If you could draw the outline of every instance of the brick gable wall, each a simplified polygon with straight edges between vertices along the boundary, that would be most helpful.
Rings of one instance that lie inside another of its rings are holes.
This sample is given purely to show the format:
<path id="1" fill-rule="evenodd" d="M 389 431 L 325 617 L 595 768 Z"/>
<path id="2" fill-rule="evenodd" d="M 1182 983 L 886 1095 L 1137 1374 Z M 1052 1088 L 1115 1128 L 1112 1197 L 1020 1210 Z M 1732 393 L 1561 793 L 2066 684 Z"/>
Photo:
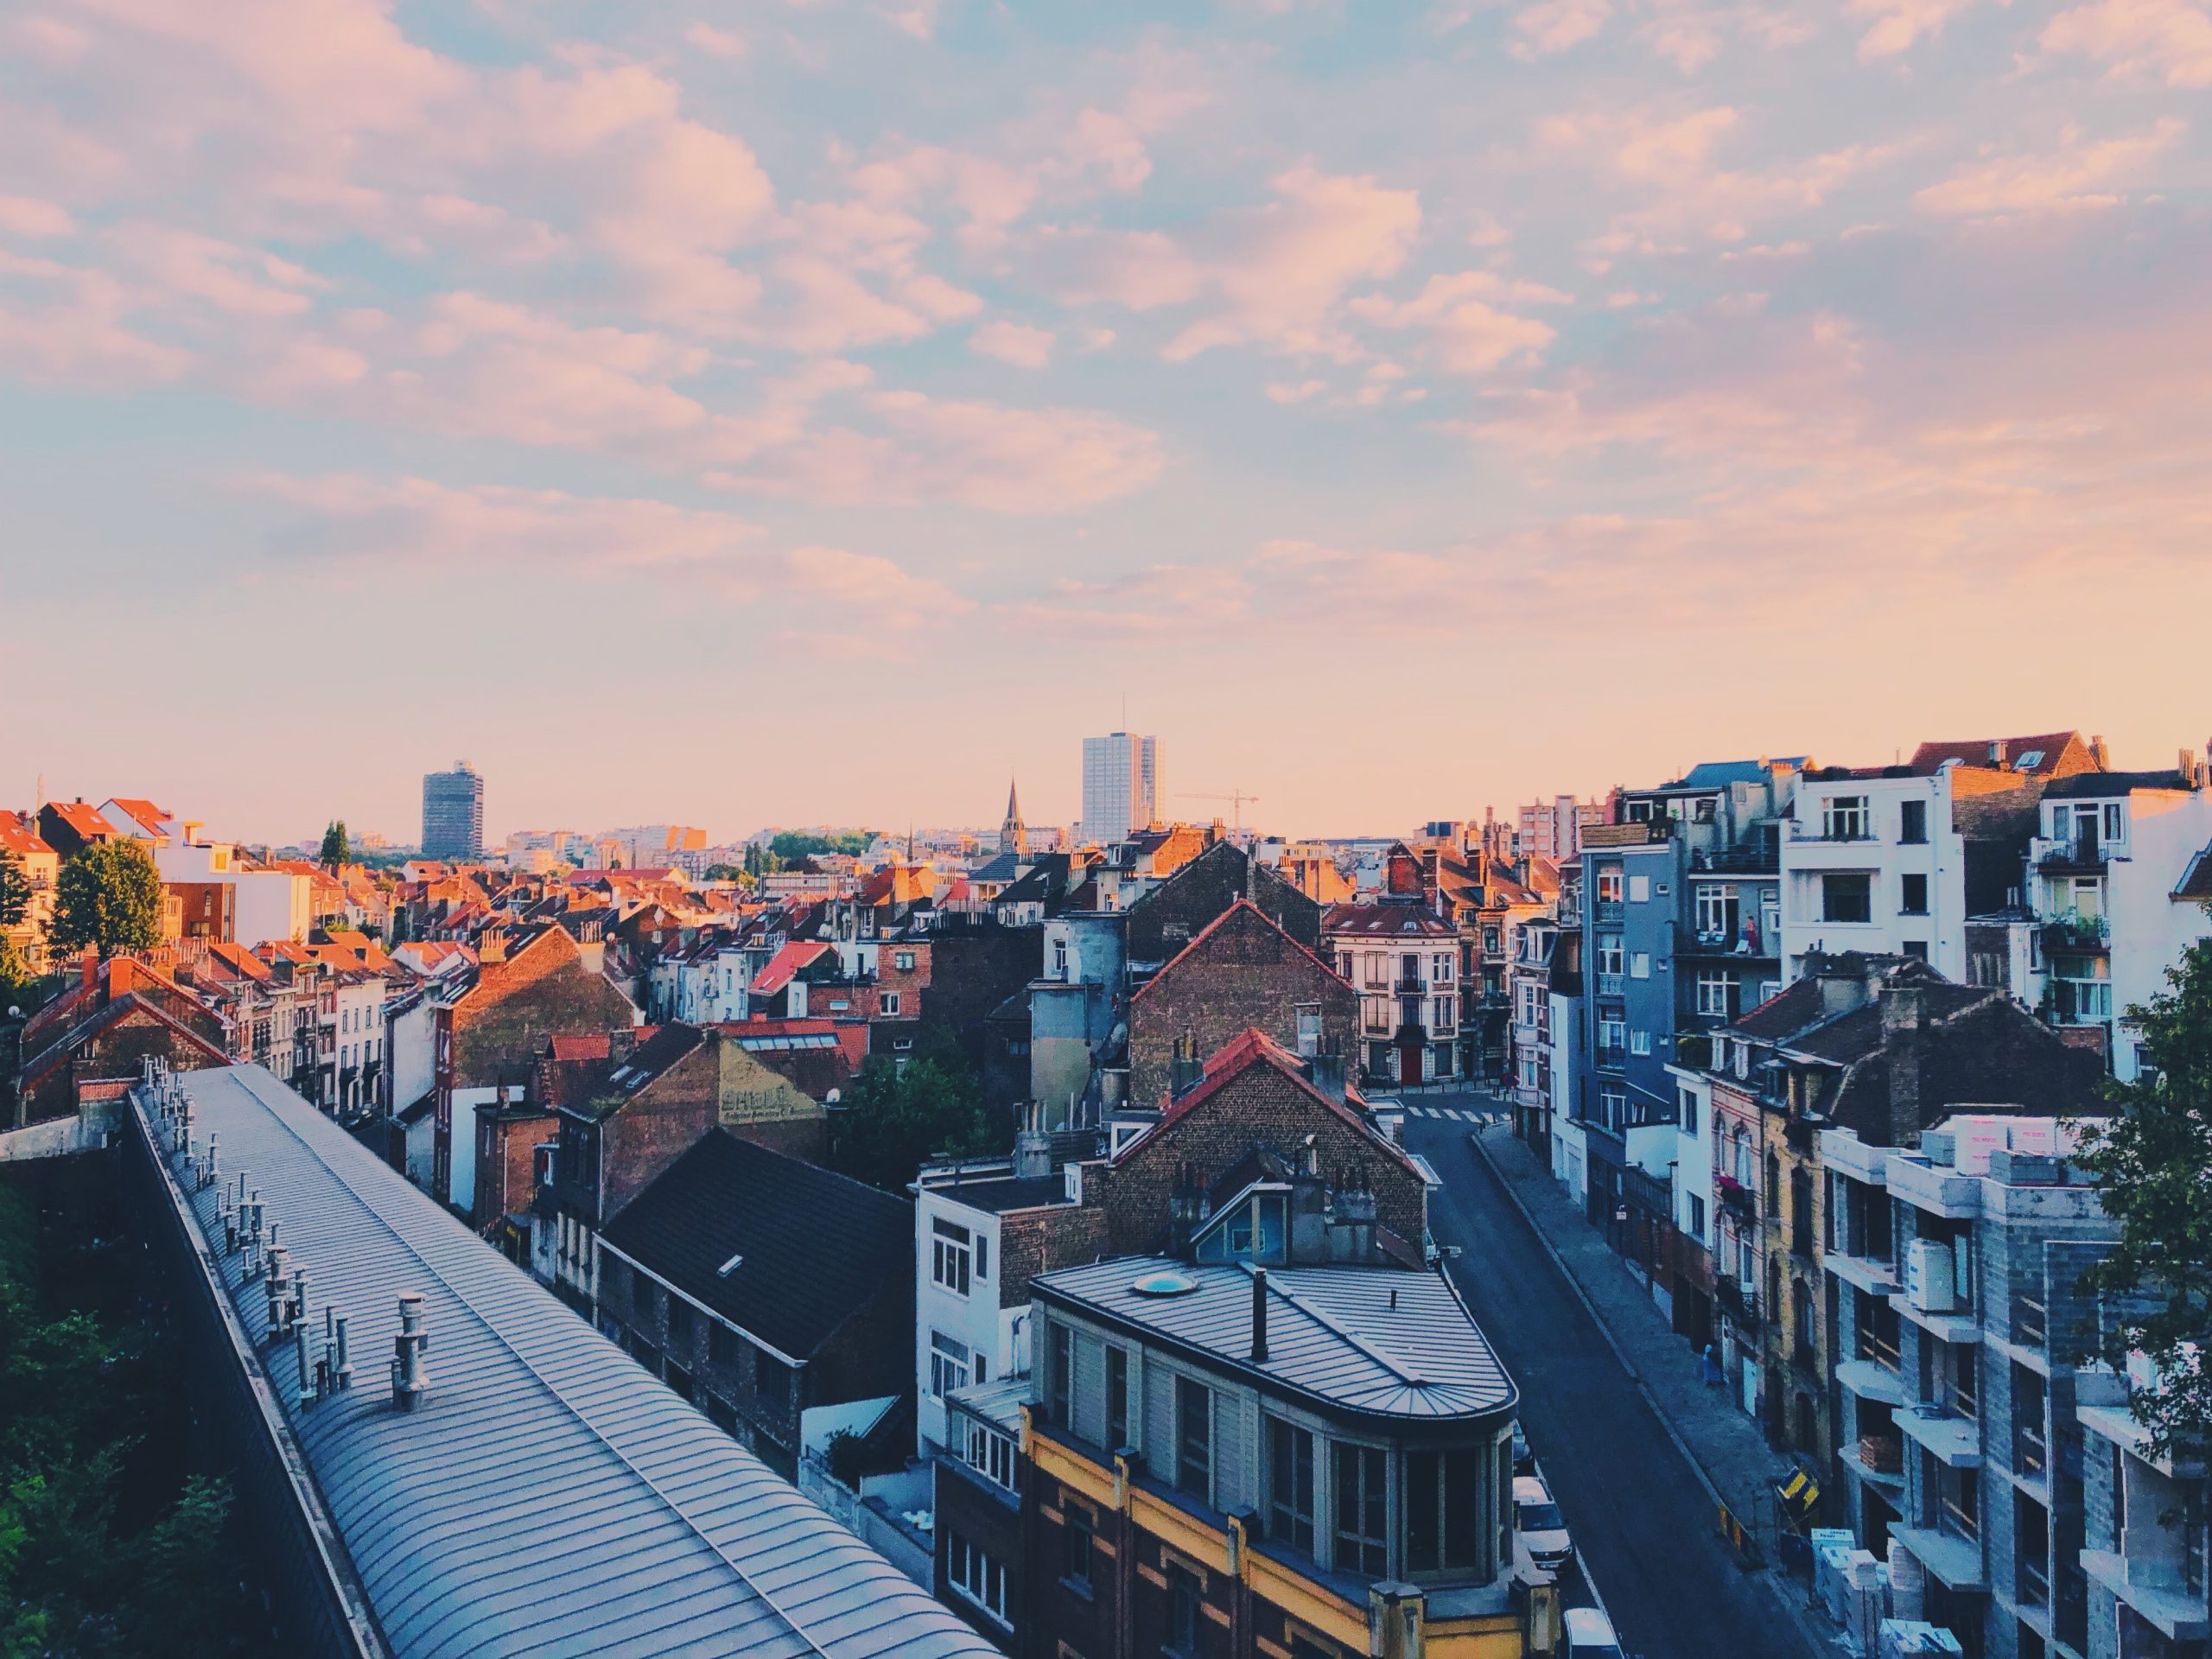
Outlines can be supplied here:
<path id="1" fill-rule="evenodd" d="M 1255 1147 L 1269 1146 L 1294 1164 L 1307 1135 L 1313 1135 L 1319 1173 L 1332 1185 L 1357 1172 L 1375 1191 L 1378 1222 L 1418 1249 L 1426 1234 L 1426 1188 L 1419 1174 L 1377 1144 L 1373 1135 L 1348 1122 L 1270 1065 L 1255 1062 L 1185 1116 L 1153 1130 L 1117 1163 L 1087 1166 L 1084 1204 L 1106 1212 L 1109 1247 L 1115 1255 L 1160 1253 L 1171 1243 L 1169 1201 L 1182 1166 L 1194 1167 L 1201 1185 L 1211 1185 Z"/>
<path id="2" fill-rule="evenodd" d="M 1254 909 L 1236 910 L 1190 951 L 1174 960 L 1131 1001 L 1129 1015 L 1130 1096 L 1137 1104 L 1160 1103 L 1169 1090 L 1173 1046 L 1179 1039 L 1192 1039 L 1200 1056 L 1212 1055 L 1247 1027 L 1255 1027 L 1287 1048 L 1295 1048 L 1298 1007 L 1319 1005 L 1324 1043 L 1347 1053 L 1356 1046 L 1357 995 L 1348 985 Z"/>

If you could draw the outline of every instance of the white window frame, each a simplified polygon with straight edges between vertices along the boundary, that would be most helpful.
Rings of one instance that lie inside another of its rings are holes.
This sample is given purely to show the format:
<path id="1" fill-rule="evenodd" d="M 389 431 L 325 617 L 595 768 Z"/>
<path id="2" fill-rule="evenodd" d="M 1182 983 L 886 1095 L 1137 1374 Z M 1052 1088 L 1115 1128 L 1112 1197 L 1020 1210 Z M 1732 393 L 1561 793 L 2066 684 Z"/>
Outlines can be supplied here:
<path id="1" fill-rule="evenodd" d="M 1822 839 L 1832 840 L 1861 840 L 1872 838 L 1872 817 L 1869 798 L 1864 795 L 1834 795 L 1825 798 L 1822 804 Z"/>
<path id="2" fill-rule="evenodd" d="M 1729 993 L 1734 976 L 1726 969 L 1703 969 L 1699 970 L 1695 981 L 1696 1012 L 1701 1015 L 1727 1017 Z"/>
<path id="3" fill-rule="evenodd" d="M 938 1217 L 932 1217 L 931 1241 L 931 1281 L 940 1288 L 964 1300 L 969 1297 L 974 1274 L 973 1259 L 974 1233 L 966 1226 Z"/>
<path id="4" fill-rule="evenodd" d="M 1009 1491 L 1016 1491 L 1014 1477 L 1015 1454 L 1014 1442 L 1008 1436 L 986 1425 L 970 1421 L 967 1427 L 967 1463 L 985 1478 Z"/>
<path id="5" fill-rule="evenodd" d="M 880 1015 L 884 1018 L 900 1016 L 901 995 L 898 991 L 884 991 L 880 993 Z"/>
<path id="6" fill-rule="evenodd" d="M 931 1397 L 942 1403 L 949 1394 L 968 1386 L 970 1377 L 970 1351 L 967 1344 L 933 1329 L 931 1332 L 930 1378 Z"/>

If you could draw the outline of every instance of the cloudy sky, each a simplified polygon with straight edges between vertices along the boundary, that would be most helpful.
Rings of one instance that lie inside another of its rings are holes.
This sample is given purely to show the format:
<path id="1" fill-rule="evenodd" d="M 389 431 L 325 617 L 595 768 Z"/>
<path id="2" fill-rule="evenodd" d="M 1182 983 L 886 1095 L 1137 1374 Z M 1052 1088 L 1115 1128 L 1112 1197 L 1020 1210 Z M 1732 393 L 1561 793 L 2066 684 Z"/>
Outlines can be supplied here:
<path id="1" fill-rule="evenodd" d="M 421 772 L 466 753 L 489 774 L 491 828 L 684 819 L 732 835 L 772 821 L 995 822 L 1012 771 L 1036 822 L 1074 816 L 1078 736 L 1121 723 L 1161 734 L 1174 790 L 1256 791 L 1258 820 L 1294 830 L 1383 828 L 1765 752 L 1871 763 L 1919 740 L 2079 726 L 2145 766 L 2212 734 L 2203 626 L 2212 580 L 2212 17 L 2203 0 L 1579 0 L 996 6 L 980 0 L 587 5 L 567 0 L 16 0 L 0 16 L 0 588 L 11 717 L 0 724 L 0 796 L 150 794 L 237 836 L 289 837 L 332 816 L 410 836 Z"/>

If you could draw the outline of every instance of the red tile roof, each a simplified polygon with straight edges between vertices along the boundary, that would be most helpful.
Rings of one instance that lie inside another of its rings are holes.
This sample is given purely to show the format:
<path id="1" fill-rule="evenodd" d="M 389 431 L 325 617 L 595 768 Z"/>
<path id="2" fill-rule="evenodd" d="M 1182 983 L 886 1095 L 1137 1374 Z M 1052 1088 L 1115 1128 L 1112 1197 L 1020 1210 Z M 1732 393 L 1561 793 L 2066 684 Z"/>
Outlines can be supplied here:
<path id="1" fill-rule="evenodd" d="M 2037 766 L 2024 769 L 2033 775 L 2050 775 L 2069 744 L 2081 741 L 2076 732 L 2061 732 L 1999 739 L 1922 742 L 1908 764 L 1915 773 L 1930 774 L 1940 770 L 1946 760 L 1956 760 L 1971 766 L 1988 765 L 1991 743 L 2002 741 L 2007 766 L 2015 767 L 2024 753 L 2041 752 Z"/>
<path id="2" fill-rule="evenodd" d="M 831 949 L 828 944 L 821 941 L 794 941 L 783 946 L 758 976 L 751 988 L 754 994 L 772 995 L 784 989 L 800 971 Z"/>
<path id="3" fill-rule="evenodd" d="M 47 806 L 81 836 L 89 839 L 102 836 L 111 836 L 120 833 L 96 808 L 80 802 L 48 802 Z"/>
<path id="4" fill-rule="evenodd" d="M 0 849 L 22 859 L 40 855 L 52 855 L 54 849 L 43 841 L 29 821 L 11 812 L 0 811 Z"/>

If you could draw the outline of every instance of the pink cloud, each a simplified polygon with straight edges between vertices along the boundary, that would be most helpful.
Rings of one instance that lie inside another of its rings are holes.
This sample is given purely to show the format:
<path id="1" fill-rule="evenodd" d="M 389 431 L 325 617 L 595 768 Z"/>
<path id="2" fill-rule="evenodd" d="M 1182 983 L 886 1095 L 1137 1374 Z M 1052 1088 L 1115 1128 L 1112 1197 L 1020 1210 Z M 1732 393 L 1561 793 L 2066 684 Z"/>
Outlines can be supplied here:
<path id="1" fill-rule="evenodd" d="M 0 196 L 0 232 L 27 238 L 48 238 L 71 235 L 76 228 L 75 219 L 66 209 L 53 202 L 23 196 Z"/>
<path id="2" fill-rule="evenodd" d="M 1595 36 L 1612 13 L 1611 0 L 1539 0 L 1515 13 L 1512 28 L 1519 37 L 1510 48 L 1514 55 L 1525 60 L 1560 53 Z"/>
<path id="3" fill-rule="evenodd" d="M 1018 366 L 1040 370 L 1049 365 L 1057 339 L 1051 330 L 1002 321 L 990 322 L 975 330 L 969 338 L 971 350 Z"/>
<path id="4" fill-rule="evenodd" d="M 1938 35 L 1949 18 L 1973 4 L 1974 0 L 1851 0 L 1847 9 L 1852 15 L 1872 20 L 1857 51 L 1861 62 L 1900 55 L 1923 38 Z"/>
<path id="5" fill-rule="evenodd" d="M 2195 89 L 2212 87 L 2212 12 L 2183 0 L 2100 0 L 2062 12 L 2045 27 L 2039 41 L 2045 52 L 2076 54 L 2106 64 L 2113 74 L 2127 79 L 2162 81 L 2171 87 Z"/>
<path id="6" fill-rule="evenodd" d="M 1490 300 L 1553 304 L 1569 302 L 1569 296 L 1540 284 L 1515 282 L 1489 270 L 1475 270 L 1431 277 L 1417 296 L 1400 302 L 1373 296 L 1351 302 L 1351 314 L 1381 327 L 1422 329 L 1438 364 L 1454 373 L 1482 374 L 1508 363 L 1533 364 L 1555 337 L 1555 331 L 1544 322 L 1497 308 Z"/>
<path id="7" fill-rule="evenodd" d="M 2084 143 L 2079 128 L 2069 126 L 2061 134 L 2058 149 L 2047 154 L 1999 156 L 1961 168 L 1946 181 L 1920 190 L 1913 204 L 1923 213 L 1944 216 L 2029 215 L 2113 206 L 2123 198 L 2104 187 L 2126 180 L 2181 139 L 2187 125 L 2177 118 L 2168 118 L 2144 133 Z"/>

